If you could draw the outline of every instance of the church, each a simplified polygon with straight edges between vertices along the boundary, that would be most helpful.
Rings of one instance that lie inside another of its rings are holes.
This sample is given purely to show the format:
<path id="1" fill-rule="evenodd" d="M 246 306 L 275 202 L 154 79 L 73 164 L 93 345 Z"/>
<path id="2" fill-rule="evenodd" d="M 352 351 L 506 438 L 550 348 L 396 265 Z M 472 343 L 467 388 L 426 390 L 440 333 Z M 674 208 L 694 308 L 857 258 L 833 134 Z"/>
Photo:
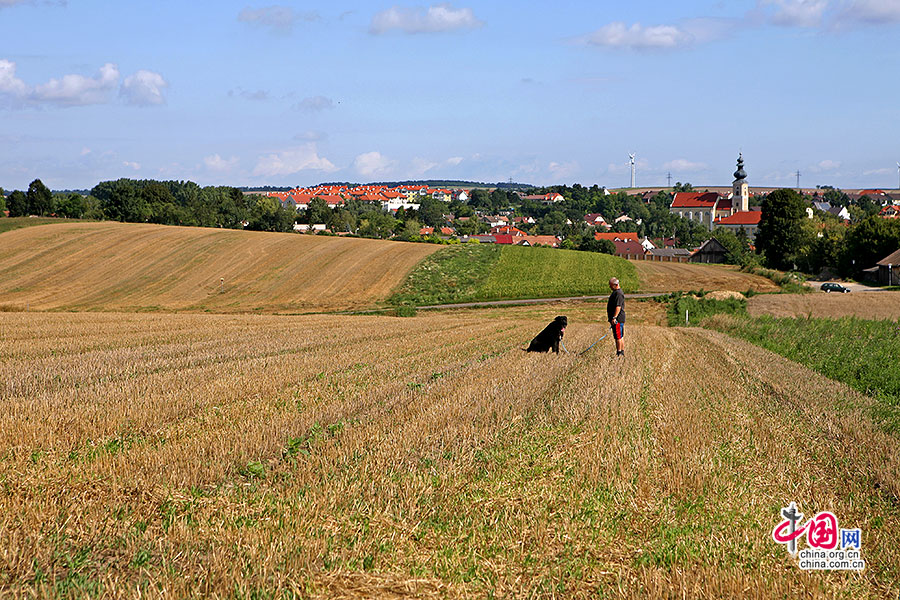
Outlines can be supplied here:
<path id="1" fill-rule="evenodd" d="M 725 195 L 715 192 L 680 192 L 676 193 L 670 206 L 670 212 L 704 225 L 711 231 L 717 227 L 723 227 L 737 231 L 743 228 L 751 240 L 755 235 L 761 215 L 759 210 L 749 210 L 749 187 L 742 154 L 739 154 L 731 194 Z"/>

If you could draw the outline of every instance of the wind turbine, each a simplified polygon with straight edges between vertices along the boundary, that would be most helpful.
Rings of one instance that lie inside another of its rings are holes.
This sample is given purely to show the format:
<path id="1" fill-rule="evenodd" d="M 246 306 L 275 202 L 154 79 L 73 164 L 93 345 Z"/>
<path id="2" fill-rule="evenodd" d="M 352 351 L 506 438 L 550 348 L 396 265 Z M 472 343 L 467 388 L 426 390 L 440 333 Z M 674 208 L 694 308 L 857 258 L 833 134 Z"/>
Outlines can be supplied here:
<path id="1" fill-rule="evenodd" d="M 630 162 L 631 170 L 631 188 L 635 188 L 635 159 L 636 153 L 629 153 Z M 900 164 L 898 164 L 898 168 L 900 168 Z"/>

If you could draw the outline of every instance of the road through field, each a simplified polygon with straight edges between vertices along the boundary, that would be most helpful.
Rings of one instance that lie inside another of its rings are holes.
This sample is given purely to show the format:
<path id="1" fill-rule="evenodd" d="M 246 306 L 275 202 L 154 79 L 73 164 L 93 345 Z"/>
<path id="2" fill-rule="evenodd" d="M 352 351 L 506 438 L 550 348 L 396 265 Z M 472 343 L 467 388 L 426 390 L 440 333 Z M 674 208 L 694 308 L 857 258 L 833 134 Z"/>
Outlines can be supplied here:
<path id="1" fill-rule="evenodd" d="M 616 360 L 603 342 L 583 356 L 526 354 L 521 349 L 561 306 L 481 309 L 416 317 L 111 314 L 5 314 L 0 328 L 0 595 L 152 597 L 216 596 L 439 597 L 504 596 L 753 598 L 896 597 L 900 560 L 900 468 L 895 439 L 871 425 L 866 397 L 750 344 L 713 332 L 630 323 L 627 358 Z M 805 514 L 829 509 L 844 526 L 863 531 L 864 572 L 805 573 L 771 535 L 781 508 L 794 500 Z M 601 315 L 580 305 L 571 308 L 567 347 L 584 349 L 606 329 Z"/>

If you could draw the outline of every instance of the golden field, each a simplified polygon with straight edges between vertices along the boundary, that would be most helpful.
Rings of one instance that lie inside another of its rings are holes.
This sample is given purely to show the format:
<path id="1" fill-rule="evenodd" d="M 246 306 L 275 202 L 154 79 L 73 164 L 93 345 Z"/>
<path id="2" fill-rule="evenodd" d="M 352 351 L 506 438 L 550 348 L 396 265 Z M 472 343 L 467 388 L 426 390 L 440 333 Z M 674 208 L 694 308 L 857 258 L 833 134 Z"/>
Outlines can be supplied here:
<path id="1" fill-rule="evenodd" d="M 628 358 L 614 360 L 608 338 L 586 354 L 534 355 L 519 351 L 556 313 L 570 316 L 565 345 L 575 353 L 605 333 L 602 302 L 429 314 L 416 317 L 14 313 L 0 314 L 0 589 L 0 596 L 147 598 L 423 597 L 896 598 L 900 567 L 900 466 L 895 439 L 874 427 L 866 416 L 870 399 L 786 360 L 713 331 L 657 328 L 655 304 L 629 303 Z M 862 528 L 865 572 L 805 573 L 771 537 L 780 509 L 793 499 L 805 513 L 832 510 L 842 526 Z"/>
<path id="2" fill-rule="evenodd" d="M 642 283 L 641 292 L 664 292 L 705 290 L 709 291 L 720 290 L 745 292 L 749 289 L 759 292 L 777 292 L 780 288 L 768 278 L 740 271 L 737 266 L 713 264 L 656 262 L 644 260 L 631 260 Z"/>
<path id="3" fill-rule="evenodd" d="M 846 294 L 825 293 L 816 291 L 806 294 L 786 294 L 754 296 L 748 300 L 748 312 L 753 316 L 770 315 L 776 317 L 810 317 L 840 318 L 846 316 L 854 316 L 865 319 L 900 319 L 900 292 L 891 291 L 857 292 Z"/>
<path id="4" fill-rule="evenodd" d="M 368 307 L 387 297 L 421 259 L 437 250 L 439 246 L 372 240 L 185 227 L 100 222 L 45 225 L 6 232 L 0 238 L 0 310 L 64 310 L 262 312 L 303 312 Z"/>

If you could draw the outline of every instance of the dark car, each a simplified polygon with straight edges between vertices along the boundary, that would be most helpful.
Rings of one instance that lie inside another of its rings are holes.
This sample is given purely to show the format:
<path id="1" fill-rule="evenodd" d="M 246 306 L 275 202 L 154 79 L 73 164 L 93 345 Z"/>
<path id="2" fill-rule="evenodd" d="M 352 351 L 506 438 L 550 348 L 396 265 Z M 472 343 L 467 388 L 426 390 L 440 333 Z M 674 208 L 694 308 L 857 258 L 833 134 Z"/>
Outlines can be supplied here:
<path id="1" fill-rule="evenodd" d="M 821 285 L 820 289 L 825 292 L 834 292 L 849 293 L 851 290 L 844 286 L 840 284 L 832 282 L 826 282 Z"/>

